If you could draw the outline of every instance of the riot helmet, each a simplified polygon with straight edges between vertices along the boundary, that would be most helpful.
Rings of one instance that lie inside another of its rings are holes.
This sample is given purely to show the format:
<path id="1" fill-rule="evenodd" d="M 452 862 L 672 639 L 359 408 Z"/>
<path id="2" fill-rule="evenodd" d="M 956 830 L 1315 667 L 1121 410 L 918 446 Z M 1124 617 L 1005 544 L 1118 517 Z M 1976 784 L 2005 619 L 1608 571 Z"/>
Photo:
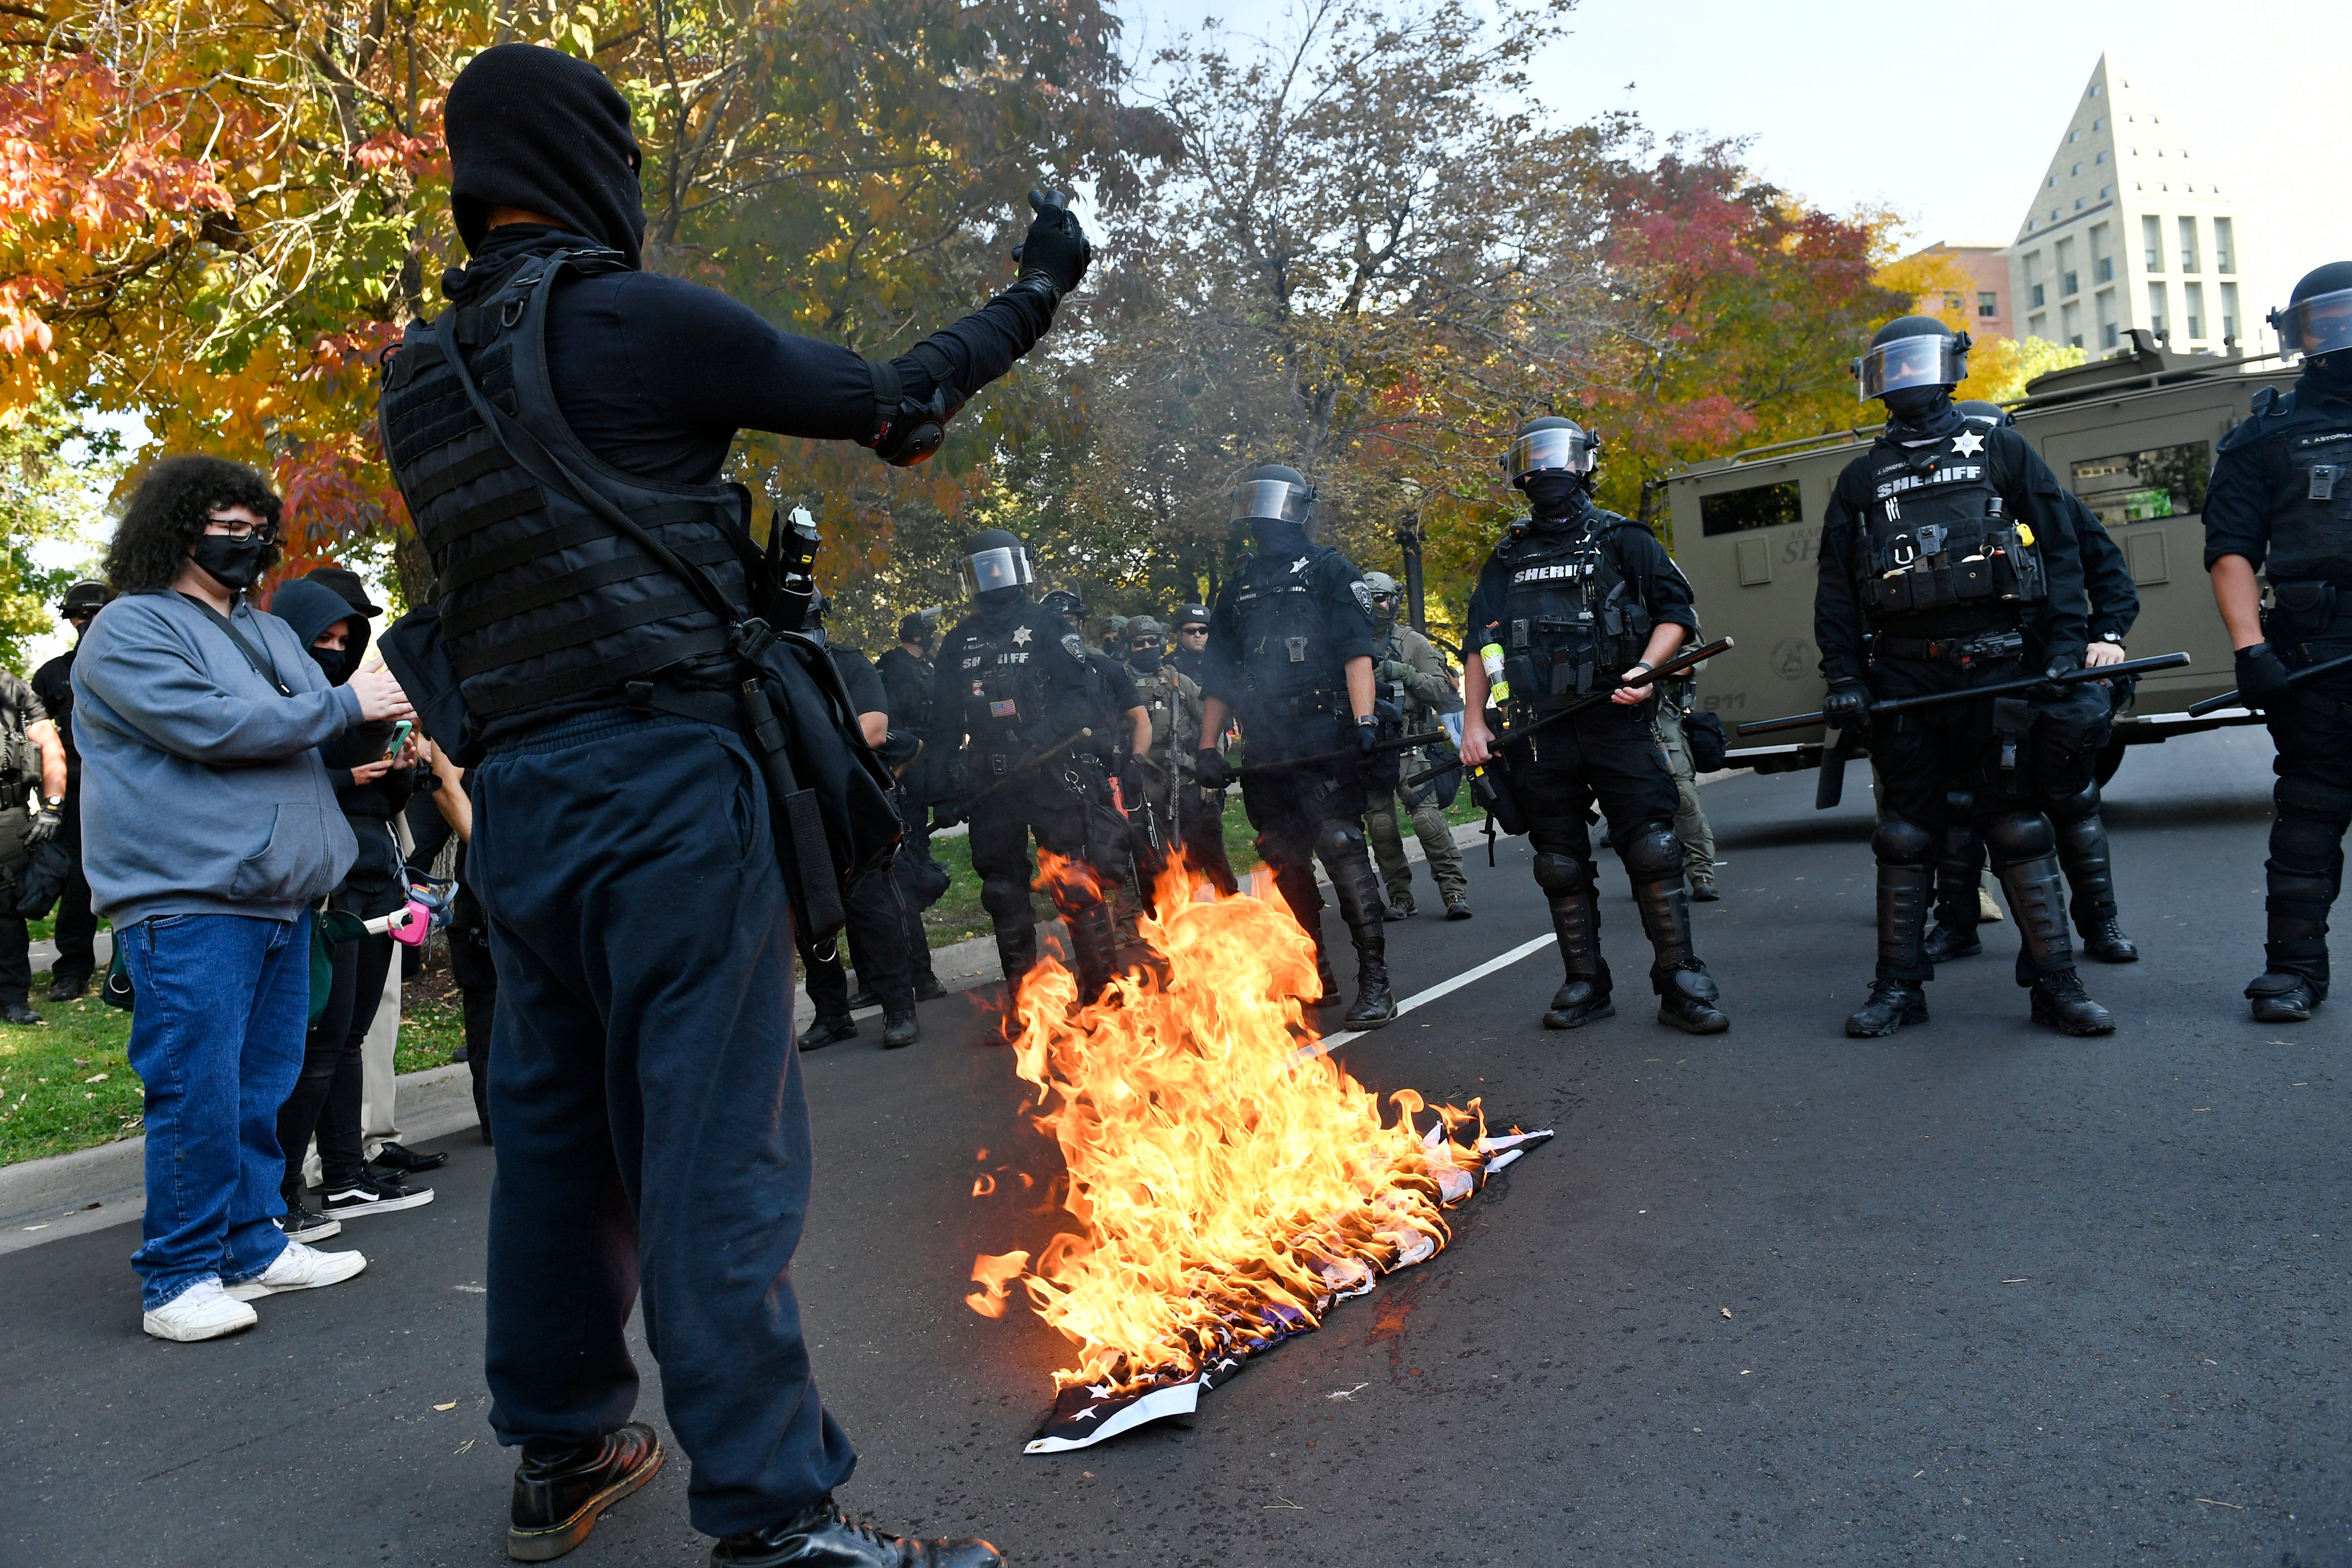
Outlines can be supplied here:
<path id="1" fill-rule="evenodd" d="M 1955 386 L 1968 374 L 1967 354 L 1973 342 L 1967 332 L 1956 332 L 1936 318 L 1911 314 L 1892 321 L 1874 333 L 1869 350 L 1852 363 L 1851 371 L 1857 380 L 1859 400 L 1884 399 L 1890 393 L 1916 390 L 1927 391 Z"/>
<path id="2" fill-rule="evenodd" d="M 915 644 L 929 653 L 934 636 L 934 625 L 930 616 L 921 613 L 915 613 L 903 616 L 898 626 L 898 638 L 899 642 Z"/>
<path id="3" fill-rule="evenodd" d="M 1040 607 L 1066 618 L 1074 627 L 1081 626 L 1090 612 L 1078 594 L 1066 589 L 1055 589 L 1043 595 L 1039 601 Z"/>
<path id="4" fill-rule="evenodd" d="M 1188 605 L 1181 607 L 1176 617 L 1175 623 L 1180 635 L 1196 626 L 1204 633 L 1211 623 L 1211 612 L 1208 606 L 1200 605 Z"/>
<path id="5" fill-rule="evenodd" d="M 1363 582 L 1372 603 L 1376 622 L 1384 626 L 1393 620 L 1401 596 L 1399 585 L 1388 574 L 1375 571 L 1363 574 Z"/>
<path id="6" fill-rule="evenodd" d="M 2267 319 L 2279 334 L 2281 352 L 2299 354 L 2307 360 L 2352 350 L 2352 261 L 2327 264 L 2306 273 L 2293 289 L 2289 305 L 2283 310 L 2271 310 Z"/>
<path id="7" fill-rule="evenodd" d="M 2011 413 L 1996 403 L 1979 399 L 1958 400 L 1954 405 L 1956 411 L 1966 420 L 1978 425 L 2014 427 L 2015 420 Z"/>
<path id="8" fill-rule="evenodd" d="M 1538 473 L 1559 472 L 1583 477 L 1595 473 L 1601 443 L 1597 435 L 1563 417 L 1547 415 L 1524 425 L 1502 459 L 1508 481 L 1524 489 L 1528 477 Z"/>
<path id="9" fill-rule="evenodd" d="M 968 538 L 957 563 L 958 574 L 967 598 L 981 602 L 986 595 L 1011 593 L 1025 597 L 1026 587 L 1036 580 L 1034 561 L 1027 549 L 1016 535 L 1004 529 L 985 529 Z"/>
<path id="10" fill-rule="evenodd" d="M 1310 527 L 1317 491 L 1297 470 L 1280 465 L 1266 465 L 1255 469 L 1237 485 L 1232 494 L 1232 521 L 1262 524 L 1269 522 L 1293 523 L 1302 528 Z"/>
<path id="11" fill-rule="evenodd" d="M 93 580 L 81 580 L 70 584 L 63 595 L 58 609 L 60 617 L 68 621 L 85 620 L 92 616 L 116 595 L 105 583 Z"/>

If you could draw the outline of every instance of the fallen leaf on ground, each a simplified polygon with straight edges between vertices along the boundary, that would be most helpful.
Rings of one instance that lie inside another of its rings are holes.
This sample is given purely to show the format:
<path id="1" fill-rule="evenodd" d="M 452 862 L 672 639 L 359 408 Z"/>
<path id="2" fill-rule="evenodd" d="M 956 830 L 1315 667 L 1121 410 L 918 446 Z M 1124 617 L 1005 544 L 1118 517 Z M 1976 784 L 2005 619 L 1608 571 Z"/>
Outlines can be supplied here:
<path id="1" fill-rule="evenodd" d="M 436 1404 L 433 1408 L 437 1411 L 445 1412 L 456 1409 L 457 1402 L 453 1401 L 444 1404 Z"/>

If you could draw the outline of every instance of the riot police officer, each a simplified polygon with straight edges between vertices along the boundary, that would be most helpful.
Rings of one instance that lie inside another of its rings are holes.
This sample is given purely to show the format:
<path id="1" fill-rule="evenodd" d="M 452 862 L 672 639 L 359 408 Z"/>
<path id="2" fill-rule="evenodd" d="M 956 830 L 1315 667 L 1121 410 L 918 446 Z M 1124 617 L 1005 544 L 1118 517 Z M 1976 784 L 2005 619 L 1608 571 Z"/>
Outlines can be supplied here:
<path id="1" fill-rule="evenodd" d="M 969 538 L 957 567 L 971 610 L 941 641 L 934 702 L 939 746 L 957 756 L 953 788 L 969 811 L 971 853 L 1011 994 L 1037 960 L 1028 840 L 1071 863 L 1049 891 L 1068 926 L 1081 1001 L 1091 1001 L 1108 982 L 1117 957 L 1115 903 L 1133 877 L 1125 820 L 1113 803 L 1108 783 L 1123 743 L 1148 743 L 1149 723 L 1123 676 L 1104 667 L 1061 610 L 1028 600 L 1035 565 L 1024 544 L 1009 531 L 989 528 Z"/>
<path id="2" fill-rule="evenodd" d="M 748 495 L 719 478 L 737 428 L 864 444 L 900 466 L 935 452 L 952 415 L 1042 337 L 1091 258 L 1083 232 L 1058 200 L 1041 195 L 1011 287 L 985 306 L 885 363 L 786 332 L 713 289 L 641 268 L 645 218 L 630 105 L 593 64 L 545 47 L 508 43 L 474 56 L 444 100 L 454 218 L 470 261 L 442 279 L 450 309 L 409 329 L 383 368 L 383 445 L 438 578 L 437 618 L 387 632 L 388 653 L 419 675 L 419 717 L 448 747 L 483 753 L 466 779 L 478 815 L 468 879 L 486 911 L 499 984 L 490 1091 L 499 1161 L 488 1226 L 487 1374 L 499 1440 L 520 1447 L 508 1549 L 532 1561 L 566 1552 L 664 1462 L 656 1432 L 630 1418 L 640 1383 L 624 1335 L 639 1292 L 657 1335 L 668 1424 L 694 1463 L 688 1507 L 719 1568 L 813 1562 L 880 1568 L 924 1552 L 938 1568 L 985 1568 L 1001 1561 L 982 1542 L 911 1546 L 845 1521 L 832 1498 L 856 1456 L 816 1390 L 788 1268 L 808 1210 L 812 1143 L 792 1024 L 792 890 L 777 842 L 803 868 L 824 848 L 772 813 L 768 778 L 783 771 L 751 674 L 786 660 L 803 681 L 818 678 L 756 618 Z M 793 745 L 873 782 L 840 729 L 806 714 Z"/>
<path id="3" fill-rule="evenodd" d="M 2286 396 L 2256 393 L 2254 416 L 2221 440 L 2205 505 L 2206 564 L 2235 649 L 2237 686 L 2251 705 L 2263 709 L 2276 749 L 2273 821 L 2266 863 L 2265 969 L 2245 990 L 2256 1018 L 2268 1023 L 2306 1020 L 2328 992 L 2327 915 L 2342 887 L 2344 837 L 2352 821 L 2352 672 L 2340 670 L 2288 684 L 2290 673 L 2352 653 L 2352 260 L 2315 268 L 2295 285 L 2286 310 L 2270 314 L 2284 351 L 2303 355 L 2302 375 Z M 2263 609 L 2256 572 L 2269 580 L 2272 604 Z"/>
<path id="4" fill-rule="evenodd" d="M 1180 786 L 1177 793 L 1178 829 L 1188 859 L 1223 896 L 1233 896 L 1238 888 L 1226 848 L 1224 835 L 1225 788 L 1205 788 L 1195 774 Z M 1210 610 L 1207 605 L 1186 605 L 1175 616 L 1175 641 L 1168 660 L 1177 670 L 1199 685 L 1207 680 Z M 1198 744 L 1223 751 L 1231 732 L 1203 737 Z"/>
<path id="5" fill-rule="evenodd" d="M 1965 374 L 1969 340 L 1931 318 L 1907 315 L 1882 328 L 1854 366 L 1861 396 L 1883 401 L 1888 418 L 1875 443 L 1843 469 L 1829 503 L 1820 545 L 1815 621 L 1832 725 L 1863 724 L 1872 700 L 1946 692 L 2081 667 L 2088 622 L 2079 548 L 2069 500 L 2043 461 L 2013 429 L 1971 424 L 1954 406 L 1950 391 Z M 1923 945 L 1938 843 L 1950 820 L 1950 784 L 1964 779 L 2021 935 L 2017 983 L 2030 989 L 2032 1016 L 2073 1036 L 2112 1032 L 2115 1020 L 2083 992 L 2068 932 L 2055 832 L 2032 797 L 2033 706 L 2021 698 L 1956 700 L 1871 725 L 1869 742 L 1882 792 L 1876 832 L 1878 961 L 1871 996 L 1845 1023 L 1849 1036 L 1882 1037 L 1927 1018 L 1924 985 L 1934 971 Z"/>
<path id="6" fill-rule="evenodd" d="M 950 874 L 932 858 L 930 812 L 944 787 L 944 765 L 926 741 L 934 728 L 932 709 L 937 673 L 930 656 L 936 632 L 936 610 L 904 616 L 898 626 L 898 643 L 874 660 L 883 682 L 892 737 L 905 736 L 917 747 L 912 758 L 894 763 L 899 781 L 896 800 L 907 832 L 891 872 L 901 896 L 911 983 L 918 1002 L 945 994 L 935 973 L 921 916 L 952 885 Z"/>
<path id="7" fill-rule="evenodd" d="M 1401 794 L 1449 920 L 1472 919 L 1462 858 L 1439 799 L 1442 779 L 1379 793 L 1369 804 L 1365 826 L 1385 888 L 1389 918 L 1408 919 L 1415 912 L 1411 873 L 1398 818 L 1397 803 Z M 1462 710 L 1450 666 L 1424 635 L 1398 620 L 1400 587 L 1386 573 L 1365 574 L 1373 606 L 1377 636 L 1375 677 L 1381 693 L 1400 716 L 1401 734 L 1433 728 L 1440 715 Z M 1422 748 L 1401 756 L 1401 773 L 1420 772 L 1437 760 Z"/>
<path id="8" fill-rule="evenodd" d="M 1597 442 L 1570 419 L 1545 416 L 1525 425 L 1505 456 L 1506 475 L 1531 500 L 1531 517 L 1512 526 L 1484 563 L 1468 607 L 1469 642 L 1482 656 L 1466 663 L 1463 760 L 1497 771 L 1530 839 L 1536 880 L 1547 897 L 1566 977 L 1542 1020 L 1547 1028 L 1571 1029 L 1613 1015 L 1612 977 L 1600 948 L 1596 880 L 1588 814 L 1598 800 L 1654 952 L 1651 974 L 1660 1022 L 1699 1035 L 1727 1029 L 1717 986 L 1695 951 L 1681 847 L 1673 826 L 1679 798 L 1652 719 L 1655 688 L 1642 678 L 1673 654 L 1696 623 L 1689 584 L 1660 543 L 1637 523 L 1596 507 L 1590 495 L 1597 468 Z M 1510 732 L 1598 690 L 1612 699 L 1514 743 Z M 1492 699 L 1508 725 L 1498 738 L 1487 716 Z M 1505 697 L 1486 665 L 1490 651 L 1508 689 Z"/>
<path id="9" fill-rule="evenodd" d="M 1155 896 L 1159 877 L 1180 847 L 1182 819 L 1177 805 L 1180 793 L 1198 793 L 1191 779 L 1203 717 L 1200 686 L 1166 659 L 1165 630 L 1157 619 L 1140 616 L 1128 622 L 1126 667 L 1139 702 L 1149 717 L 1150 734 L 1148 746 L 1136 752 L 1132 773 L 1139 784 L 1136 799 L 1128 802 L 1136 855 L 1147 903 Z"/>
<path id="10" fill-rule="evenodd" d="M 2122 931 L 2096 773 L 2098 758 L 2112 738 L 2114 719 L 2136 682 L 2127 679 L 2071 686 L 2062 701 L 2040 706 L 2032 731 L 2032 784 L 2036 799 L 2052 821 L 2083 951 L 2102 963 L 2136 963 L 2138 950 Z M 1982 952 L 1976 933 L 1980 910 L 1979 893 L 1985 854 L 1967 786 L 1956 784 L 1937 876 L 1937 925 L 1926 941 L 1927 958 L 1937 963 Z M 2090 618 L 2084 663 L 2093 668 L 2124 660 L 2124 644 L 2141 605 L 2125 554 L 2090 508 L 2067 491 L 2081 554 Z M 1968 399 L 1955 405 L 1972 424 L 2013 426 L 2013 417 L 1995 404 Z"/>
<path id="11" fill-rule="evenodd" d="M 1249 766 L 1242 776 L 1244 810 L 1258 833 L 1257 847 L 1293 916 L 1314 940 L 1325 1005 L 1339 1000 L 1324 946 L 1314 860 L 1322 859 L 1358 956 L 1358 994 L 1343 1018 L 1349 1029 L 1378 1028 L 1398 1016 L 1386 965 L 1382 908 L 1361 822 L 1378 742 L 1370 595 L 1355 565 L 1312 536 L 1313 487 L 1293 468 L 1274 464 L 1253 470 L 1234 491 L 1232 519 L 1253 531 L 1255 549 L 1244 555 L 1213 605 L 1197 776 L 1205 786 L 1220 790 L 1234 773 L 1212 742 L 1238 712 Z M 1276 764 L 1350 749 L 1355 754 L 1285 767 Z"/>

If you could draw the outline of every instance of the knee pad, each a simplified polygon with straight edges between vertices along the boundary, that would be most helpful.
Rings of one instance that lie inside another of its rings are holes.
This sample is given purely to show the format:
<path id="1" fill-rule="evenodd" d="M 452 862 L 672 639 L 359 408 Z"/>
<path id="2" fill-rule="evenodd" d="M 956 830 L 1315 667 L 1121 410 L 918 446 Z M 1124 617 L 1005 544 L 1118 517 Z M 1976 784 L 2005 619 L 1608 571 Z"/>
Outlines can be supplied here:
<path id="1" fill-rule="evenodd" d="M 1347 858 L 1364 849 L 1366 841 L 1362 829 L 1354 823 L 1341 819 L 1331 819 L 1318 825 L 1315 832 L 1314 847 L 1317 854 L 1328 862 L 1337 858 Z"/>
<path id="2" fill-rule="evenodd" d="M 2279 778 L 2274 787 L 2274 800 L 2282 824 L 2291 817 L 2333 825 L 2338 836 L 2352 820 L 2352 790 L 2306 776 L 2296 775 Z"/>
<path id="3" fill-rule="evenodd" d="M 1633 881 L 1650 882 L 1681 875 L 1684 858 L 1679 840 L 1669 825 L 1654 824 L 1637 828 L 1620 847 L 1620 856 Z"/>
<path id="4" fill-rule="evenodd" d="M 1897 816 L 1883 816 L 1874 832 L 1872 845 L 1874 859 L 1885 865 L 1924 867 L 1931 863 L 1937 851 L 1936 836 L 1926 826 Z"/>
<path id="5" fill-rule="evenodd" d="M 2055 851 L 2055 834 L 2048 818 L 2040 812 L 2014 811 L 1997 815 L 1987 824 L 1985 834 L 1989 845 L 2004 864 L 2037 858 Z"/>
<path id="6" fill-rule="evenodd" d="M 1534 877 L 1539 888 L 1548 894 L 1563 895 L 1589 890 L 1594 882 L 1594 868 L 1590 862 L 1569 855 L 1542 850 L 1534 856 Z"/>
<path id="7" fill-rule="evenodd" d="M 2099 810 L 2102 802 L 2096 782 L 2085 781 L 2081 787 L 2057 795 L 2045 801 L 2046 815 L 2055 824 L 2070 824 L 2080 822 L 2091 816 Z"/>
<path id="8" fill-rule="evenodd" d="M 2295 874 L 2331 875 L 2344 829 L 2341 824 L 2281 814 L 2274 821 L 2270 837 L 2270 863 Z"/>
<path id="9" fill-rule="evenodd" d="M 987 879 L 982 884 L 981 901 L 984 910 L 997 921 L 1024 919 L 1029 912 L 1029 890 L 1025 884 L 1003 879 Z"/>
<path id="10" fill-rule="evenodd" d="M 1278 876 L 1286 872 L 1295 871 L 1301 866 L 1308 864 L 1311 849 L 1306 855 L 1295 854 L 1288 839 L 1275 835 L 1262 833 L 1253 841 L 1261 860 Z"/>

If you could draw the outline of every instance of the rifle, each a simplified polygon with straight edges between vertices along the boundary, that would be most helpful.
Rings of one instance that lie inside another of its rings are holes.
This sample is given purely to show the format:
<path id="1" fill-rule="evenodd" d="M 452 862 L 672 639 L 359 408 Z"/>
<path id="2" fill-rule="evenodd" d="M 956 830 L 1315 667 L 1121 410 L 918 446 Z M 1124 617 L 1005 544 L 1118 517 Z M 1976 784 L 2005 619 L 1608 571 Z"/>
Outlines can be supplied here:
<path id="1" fill-rule="evenodd" d="M 1548 714 L 1495 736 L 1489 751 L 1496 755 L 1522 738 L 1611 700 L 1616 690 L 1628 688 L 1613 687 L 1605 690 L 1597 690 Z M 1686 673 L 1691 667 L 1725 652 L 1736 645 L 1728 637 L 1702 645 L 1685 647 L 1651 669 L 1642 681 L 1645 685 Z M 1475 776 L 1486 764 L 1472 766 L 1458 761 L 1423 771 L 1402 781 L 1402 787 L 1411 787 L 1435 778 L 1458 767 L 1465 767 Z"/>
<path id="2" fill-rule="evenodd" d="M 2201 717 L 2215 710 L 2233 706 L 2254 706 L 2244 701 L 2242 692 L 2234 689 L 2219 696 L 2205 700 L 2189 707 L 2187 711 L 2190 717 Z M 2352 655 L 2347 655 L 2292 672 L 2287 679 L 2290 686 L 2315 676 L 2338 669 L 2352 664 Z"/>
<path id="3" fill-rule="evenodd" d="M 1069 735 L 1043 748 L 1010 769 L 962 804 L 954 815 L 941 822 L 935 816 L 935 827 L 969 820 L 973 807 L 1022 773 L 1092 735 L 1091 727 L 1083 727 Z"/>
<path id="4" fill-rule="evenodd" d="M 2067 685 L 2131 676 L 2189 665 L 2191 661 L 2189 654 L 2181 652 L 2127 660 L 2099 667 L 2085 667 L 2056 676 L 2044 676 L 1874 702 L 1865 710 L 1868 719 L 1876 719 L 1915 710 L 1977 699 L 2022 695 L 2046 684 Z M 1827 722 L 1824 714 L 1817 712 L 1738 723 L 1735 731 L 1742 737 L 1802 728 Z"/>

